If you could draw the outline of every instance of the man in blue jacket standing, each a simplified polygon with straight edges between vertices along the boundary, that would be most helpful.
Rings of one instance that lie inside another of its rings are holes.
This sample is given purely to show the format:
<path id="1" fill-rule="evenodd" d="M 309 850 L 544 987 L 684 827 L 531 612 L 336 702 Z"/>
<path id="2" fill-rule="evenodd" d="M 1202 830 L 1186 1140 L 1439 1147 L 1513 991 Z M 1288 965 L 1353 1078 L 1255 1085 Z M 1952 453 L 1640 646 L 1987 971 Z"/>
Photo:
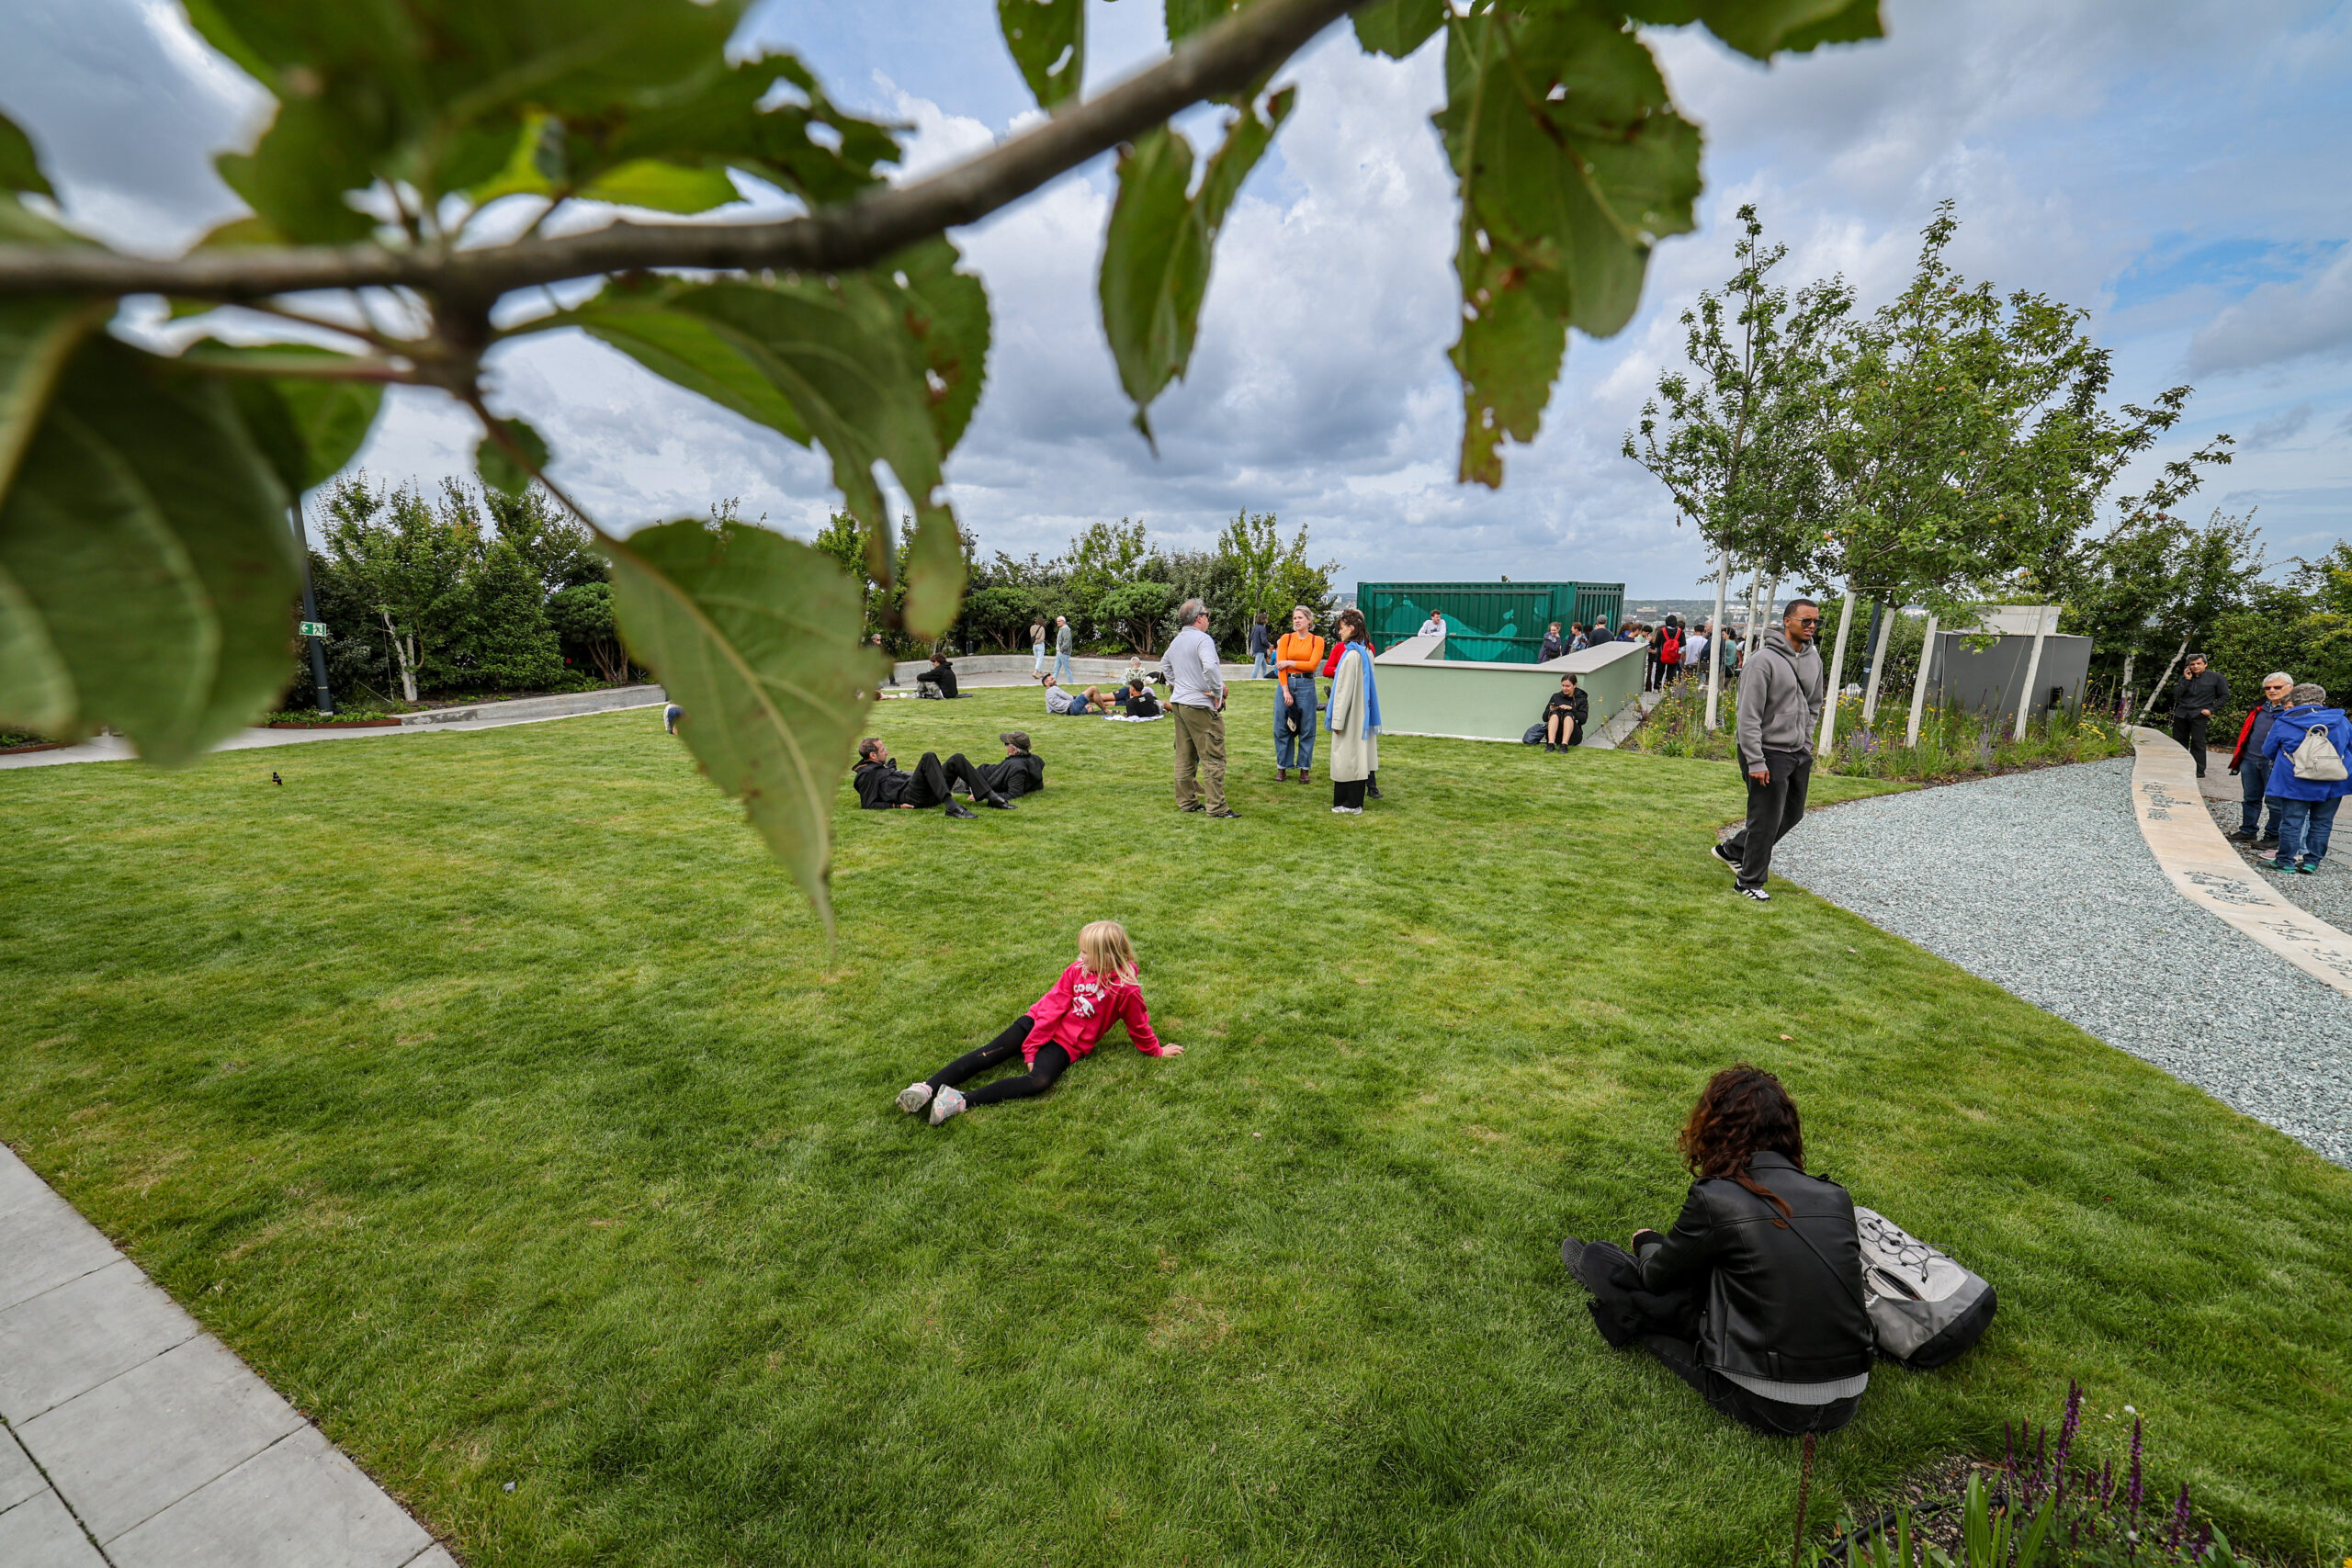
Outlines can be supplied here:
<path id="1" fill-rule="evenodd" d="M 2325 852 L 2340 799 L 2352 788 L 2346 760 L 2352 757 L 2352 724 L 2342 708 L 2325 706 L 2327 693 L 2314 682 L 2295 684 L 2288 694 L 2289 706 L 2275 717 L 2262 749 L 2270 764 L 2267 800 L 2278 815 L 2279 841 L 2277 858 L 2268 863 L 2272 871 L 2314 874 Z M 2315 730 L 2325 737 L 2324 746 L 2307 743 Z"/>

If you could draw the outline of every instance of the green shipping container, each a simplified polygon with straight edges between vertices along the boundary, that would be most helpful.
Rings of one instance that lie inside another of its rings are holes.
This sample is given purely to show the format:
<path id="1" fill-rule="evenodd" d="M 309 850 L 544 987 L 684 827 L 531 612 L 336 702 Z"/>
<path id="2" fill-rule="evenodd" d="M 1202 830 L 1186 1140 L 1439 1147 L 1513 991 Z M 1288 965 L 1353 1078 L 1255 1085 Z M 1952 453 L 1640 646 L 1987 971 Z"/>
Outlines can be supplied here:
<path id="1" fill-rule="evenodd" d="M 1376 646 L 1383 650 L 1416 634 L 1431 612 L 1442 613 L 1450 629 L 1444 651 L 1447 660 L 1531 664 L 1537 662 L 1544 632 L 1554 619 L 1564 626 L 1603 621 L 1613 631 L 1621 622 L 1623 584 L 1572 581 L 1507 582 L 1368 582 L 1358 585 L 1357 599 Z"/>

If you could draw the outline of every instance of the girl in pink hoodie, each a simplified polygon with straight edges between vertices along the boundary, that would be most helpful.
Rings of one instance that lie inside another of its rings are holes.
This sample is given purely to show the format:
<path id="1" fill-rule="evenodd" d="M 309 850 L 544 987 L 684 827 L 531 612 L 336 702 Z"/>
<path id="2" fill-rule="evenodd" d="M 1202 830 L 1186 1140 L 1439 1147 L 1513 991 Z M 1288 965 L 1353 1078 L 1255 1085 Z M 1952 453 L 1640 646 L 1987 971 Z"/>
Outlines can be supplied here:
<path id="1" fill-rule="evenodd" d="M 1136 957 L 1127 934 L 1116 921 L 1102 920 L 1088 924 L 1080 933 L 1080 955 L 1043 997 L 991 1042 L 959 1057 L 930 1079 L 911 1084 L 896 1098 L 899 1108 L 911 1114 L 928 1109 L 934 1126 L 975 1105 L 1044 1094 L 1071 1064 L 1092 1051 L 1114 1019 L 1125 1022 L 1129 1039 L 1140 1053 L 1159 1057 L 1182 1055 L 1182 1046 L 1162 1044 L 1154 1034 L 1139 988 Z M 1009 1059 L 1018 1051 L 1028 1070 L 1024 1075 L 1000 1078 L 967 1094 L 954 1087 Z"/>

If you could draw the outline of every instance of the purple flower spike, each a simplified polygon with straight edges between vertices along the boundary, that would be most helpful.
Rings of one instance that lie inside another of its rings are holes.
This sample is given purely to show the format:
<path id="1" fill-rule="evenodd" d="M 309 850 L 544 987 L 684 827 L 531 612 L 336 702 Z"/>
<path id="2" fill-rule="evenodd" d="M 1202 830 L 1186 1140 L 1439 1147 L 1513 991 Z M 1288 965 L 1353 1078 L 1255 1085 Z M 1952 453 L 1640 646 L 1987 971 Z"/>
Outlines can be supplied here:
<path id="1" fill-rule="evenodd" d="M 2132 1517 L 2136 1520 L 2142 1509 L 2144 1496 L 2144 1485 L 2143 1463 L 2143 1419 L 2135 1415 L 2130 1455 L 2128 1487 L 2128 1506 Z"/>
<path id="2" fill-rule="evenodd" d="M 2175 1506 L 2169 1532 L 2166 1540 L 2167 1551 L 2176 1551 L 2188 1531 L 2190 1521 L 2188 1483 L 2183 1481 Z"/>

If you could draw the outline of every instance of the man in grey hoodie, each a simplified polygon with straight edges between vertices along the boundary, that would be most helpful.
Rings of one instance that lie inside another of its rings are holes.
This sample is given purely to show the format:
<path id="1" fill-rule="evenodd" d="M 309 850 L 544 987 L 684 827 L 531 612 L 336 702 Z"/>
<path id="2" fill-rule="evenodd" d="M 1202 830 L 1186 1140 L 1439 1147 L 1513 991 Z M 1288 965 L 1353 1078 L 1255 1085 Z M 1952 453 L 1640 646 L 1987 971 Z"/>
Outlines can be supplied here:
<path id="1" fill-rule="evenodd" d="M 1780 626 L 1767 628 L 1741 671 L 1736 736 L 1740 764 L 1747 779 L 1747 823 L 1728 842 L 1713 845 L 1712 853 L 1736 870 L 1736 889 L 1741 896 L 1758 902 L 1770 899 L 1766 888 L 1773 846 L 1803 819 L 1814 756 L 1813 746 L 1825 703 L 1826 681 L 1815 640 L 1822 619 L 1817 603 L 1802 597 L 1788 604 Z"/>

